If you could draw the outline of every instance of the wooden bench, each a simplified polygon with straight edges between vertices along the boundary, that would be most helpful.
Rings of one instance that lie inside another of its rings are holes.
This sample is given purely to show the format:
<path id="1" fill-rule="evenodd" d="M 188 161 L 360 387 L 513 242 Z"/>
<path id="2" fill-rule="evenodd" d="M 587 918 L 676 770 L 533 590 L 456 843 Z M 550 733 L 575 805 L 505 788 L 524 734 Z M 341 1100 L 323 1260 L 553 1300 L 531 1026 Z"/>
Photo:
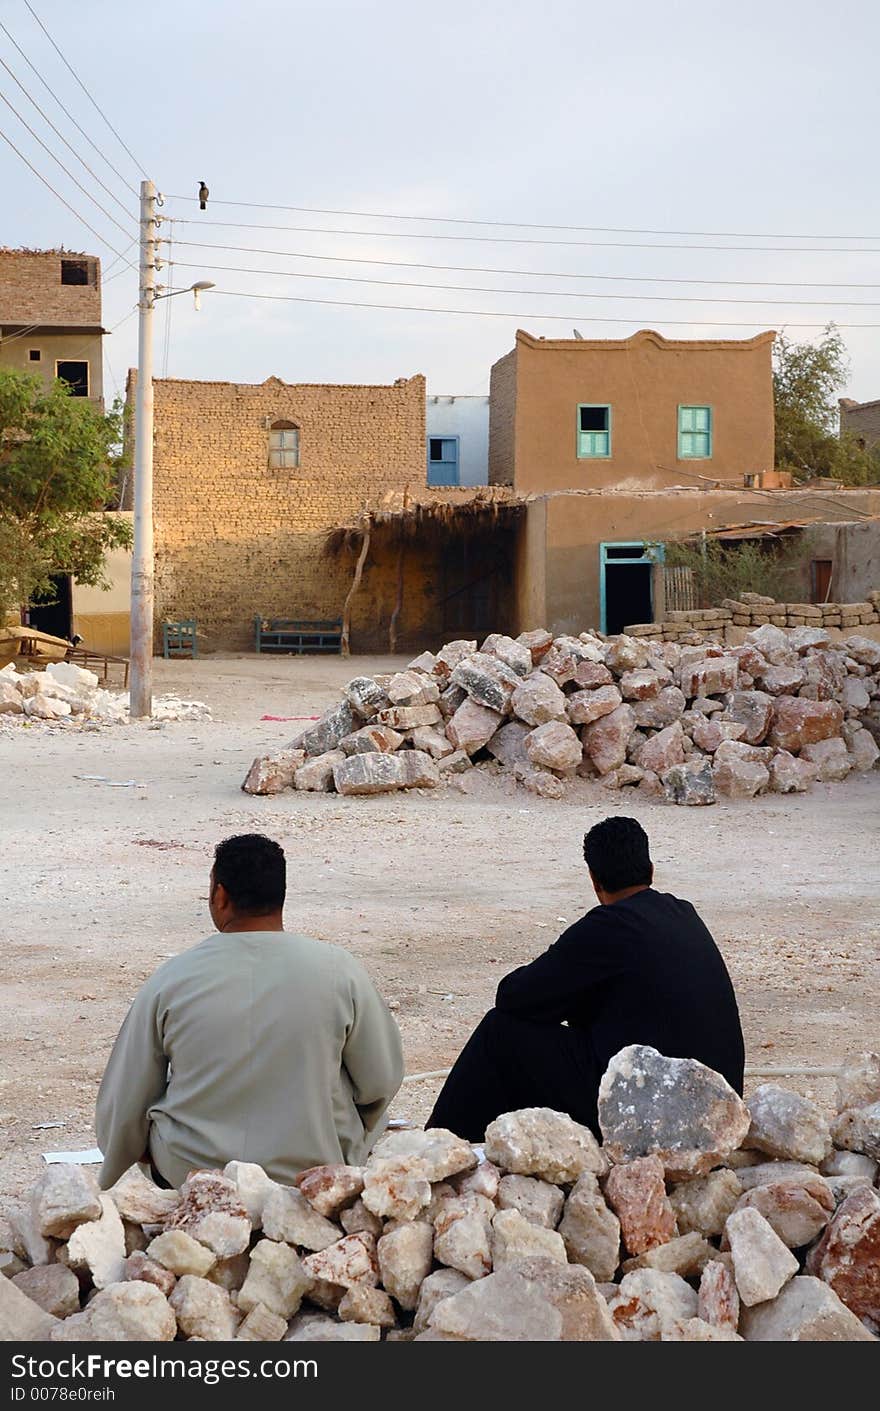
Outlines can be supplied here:
<path id="1" fill-rule="evenodd" d="M 315 652 L 341 653 L 342 619 L 312 621 L 275 618 L 267 618 L 257 615 L 254 619 L 256 653 L 273 652 L 300 655 Z"/>

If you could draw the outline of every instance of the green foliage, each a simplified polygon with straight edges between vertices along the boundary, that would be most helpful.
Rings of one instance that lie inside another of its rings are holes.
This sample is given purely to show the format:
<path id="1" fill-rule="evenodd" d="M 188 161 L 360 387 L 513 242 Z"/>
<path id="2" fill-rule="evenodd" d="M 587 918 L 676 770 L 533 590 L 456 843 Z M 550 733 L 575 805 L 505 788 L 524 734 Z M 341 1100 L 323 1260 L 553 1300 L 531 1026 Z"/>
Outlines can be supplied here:
<path id="1" fill-rule="evenodd" d="M 782 333 L 777 335 L 774 346 L 775 459 L 777 468 L 790 471 L 800 480 L 816 476 L 829 476 L 852 486 L 880 481 L 880 453 L 863 449 L 852 435 L 837 435 L 838 417 L 837 395 L 846 384 L 849 368 L 845 345 L 837 329 L 829 323 L 819 343 L 794 344 Z"/>
<path id="2" fill-rule="evenodd" d="M 667 543 L 666 562 L 670 566 L 688 567 L 693 575 L 698 604 L 704 607 L 718 606 L 724 598 L 738 599 L 741 592 L 756 592 L 783 602 L 789 595 L 789 590 L 795 589 L 800 572 L 810 553 L 808 535 L 800 535 L 787 541 L 748 541 L 729 545 L 717 539 L 707 538 L 705 542 L 693 540 Z"/>
<path id="3" fill-rule="evenodd" d="M 112 499 L 122 455 L 122 413 L 118 406 L 106 416 L 85 399 L 73 398 L 65 384 L 57 380 L 47 389 L 39 378 L 11 369 L 0 369 L 0 618 L 50 589 L 50 575 L 69 572 L 86 584 L 104 585 L 103 564 L 107 549 L 128 546 L 132 538 L 128 524 L 102 512 Z"/>

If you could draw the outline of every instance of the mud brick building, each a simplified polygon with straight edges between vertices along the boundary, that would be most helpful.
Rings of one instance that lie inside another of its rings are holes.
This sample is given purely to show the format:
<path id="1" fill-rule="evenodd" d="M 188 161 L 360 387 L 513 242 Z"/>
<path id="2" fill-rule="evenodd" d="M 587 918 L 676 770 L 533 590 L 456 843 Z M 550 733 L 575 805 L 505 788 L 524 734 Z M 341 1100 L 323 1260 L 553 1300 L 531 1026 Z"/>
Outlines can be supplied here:
<path id="1" fill-rule="evenodd" d="M 37 251 L 4 248 L 0 250 L 0 367 L 15 368 L 41 376 L 48 383 L 58 376 L 69 383 L 75 396 L 85 396 L 101 406 L 103 395 L 102 358 L 101 269 L 97 256 L 57 250 Z"/>

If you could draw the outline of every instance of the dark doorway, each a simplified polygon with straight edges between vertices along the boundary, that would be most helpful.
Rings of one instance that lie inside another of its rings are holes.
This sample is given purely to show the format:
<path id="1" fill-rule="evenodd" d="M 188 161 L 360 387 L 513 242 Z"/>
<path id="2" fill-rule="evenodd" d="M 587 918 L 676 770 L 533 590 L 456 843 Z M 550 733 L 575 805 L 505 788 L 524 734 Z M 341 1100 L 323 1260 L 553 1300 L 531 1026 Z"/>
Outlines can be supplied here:
<path id="1" fill-rule="evenodd" d="M 508 613 L 501 607 L 508 597 L 511 579 L 510 546 L 506 537 L 496 533 L 492 536 L 472 535 L 451 539 L 442 549 L 442 581 L 441 602 L 443 635 L 445 640 L 460 638 L 482 638 L 492 631 L 503 631 Z"/>
<path id="2" fill-rule="evenodd" d="M 813 559 L 811 563 L 811 601 L 815 604 L 820 604 L 828 601 L 830 593 L 833 564 L 832 560 Z"/>
<path id="3" fill-rule="evenodd" d="M 605 630 L 608 635 L 621 633 L 627 625 L 653 621 L 652 590 L 652 566 L 650 562 L 636 563 L 620 563 L 608 562 L 605 566 Z"/>
<path id="4" fill-rule="evenodd" d="M 49 592 L 34 601 L 28 611 L 29 625 L 51 635 L 67 639 L 72 635 L 72 594 L 71 579 L 69 575 L 57 575 L 52 577 L 52 586 Z"/>

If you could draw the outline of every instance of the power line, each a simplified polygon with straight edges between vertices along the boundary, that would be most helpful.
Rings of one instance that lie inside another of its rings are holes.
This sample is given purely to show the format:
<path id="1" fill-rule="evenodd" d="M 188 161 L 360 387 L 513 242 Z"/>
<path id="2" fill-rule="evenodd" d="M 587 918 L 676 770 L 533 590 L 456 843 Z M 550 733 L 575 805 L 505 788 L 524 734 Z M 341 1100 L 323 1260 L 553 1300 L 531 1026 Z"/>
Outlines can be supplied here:
<path id="1" fill-rule="evenodd" d="M 48 189 L 60 200 L 65 207 L 108 248 L 121 258 L 120 252 L 83 217 L 70 204 L 32 164 L 29 160 L 15 145 L 5 132 L 0 129 L 0 136 Z"/>
<path id="2" fill-rule="evenodd" d="M 752 232 L 727 232 L 615 227 L 600 227 L 515 221 L 492 221 L 472 218 L 440 216 L 424 216 L 387 212 L 368 212 L 265 203 L 219 200 L 211 199 L 211 205 L 362 218 L 478 226 L 482 227 L 564 231 L 576 233 L 604 233 L 690 236 L 704 238 L 730 238 L 807 239 L 880 240 L 880 235 L 864 235 Z M 197 197 L 174 195 L 166 198 L 190 203 L 197 201 Z"/>
<path id="3" fill-rule="evenodd" d="M 32 97 L 6 62 L 0 57 L 0 63 L 28 100 L 44 120 L 76 158 L 84 168 L 122 210 L 127 215 L 132 214 L 124 204 L 83 159 L 76 150 Z"/>
<path id="4" fill-rule="evenodd" d="M 593 323 L 632 323 L 633 319 L 586 316 L 581 313 L 563 315 L 535 312 L 472 310 L 391 304 L 382 304 L 270 294 L 245 291 L 214 289 L 211 293 L 223 296 L 275 301 L 409 312 L 417 312 L 528 320 L 550 320 L 570 323 L 577 319 Z M 756 321 L 711 321 L 695 319 L 665 319 L 665 323 L 673 325 L 754 328 Z M 839 323 L 837 328 L 874 329 L 880 328 L 880 323 Z M 814 321 L 807 323 L 786 323 L 787 328 L 821 328 L 824 323 Z M 183 288 L 177 292 L 188 292 Z"/>
<path id="5" fill-rule="evenodd" d="M 135 157 L 122 138 L 71 65 L 31 5 L 28 0 L 24 0 L 25 5 L 79 86 L 132 161 L 146 178 L 147 174 L 143 166 Z"/>
<path id="6" fill-rule="evenodd" d="M 197 225 L 237 229 L 282 231 L 385 239 L 461 241 L 473 243 L 540 245 L 545 246 L 572 246 L 598 248 L 699 250 L 729 252 L 875 254 L 880 253 L 880 248 L 811 247 L 686 244 L 670 244 L 654 242 L 618 242 L 587 240 L 551 240 L 534 238 L 390 231 L 344 230 L 336 228 L 325 228 L 238 222 L 193 220 L 178 218 L 180 225 Z"/>
<path id="7" fill-rule="evenodd" d="M 66 107 L 47 81 L 41 74 L 4 24 L 0 23 L 0 27 L 28 66 L 65 115 L 89 145 L 98 155 L 132 194 L 137 197 L 138 193 L 135 187 L 131 185 L 118 169 L 93 141 Z"/>
<path id="8" fill-rule="evenodd" d="M 101 211 L 104 216 L 126 236 L 130 236 L 130 226 L 127 230 L 115 218 L 82 184 L 30 126 L 4 94 L 0 91 L 0 100 L 5 104 L 42 148 L 56 163 L 85 196 Z"/>
<path id="9" fill-rule="evenodd" d="M 880 307 L 880 301 L 851 301 L 793 299 L 783 300 L 704 296 L 662 295 L 639 293 L 597 293 L 593 291 L 543 290 L 419 282 L 332 274 L 320 274 L 286 270 L 272 270 L 184 261 L 175 261 L 179 267 L 290 278 L 355 283 L 430 290 L 565 298 L 570 297 L 605 300 L 684 302 L 758 305 L 787 307 L 799 305 L 837 308 L 852 307 Z"/>
<path id="10" fill-rule="evenodd" d="M 880 283 L 817 281 L 737 280 L 718 279 L 707 280 L 654 276 L 634 276 L 599 274 L 588 272 L 577 272 L 518 269 L 493 266 L 464 266 L 341 255 L 325 255 L 308 252 L 179 240 L 175 243 L 182 247 L 265 255 L 325 262 L 363 264 L 397 268 L 406 268 L 460 273 L 497 274 L 542 278 L 637 283 L 650 283 L 736 287 L 803 288 L 880 289 Z"/>

